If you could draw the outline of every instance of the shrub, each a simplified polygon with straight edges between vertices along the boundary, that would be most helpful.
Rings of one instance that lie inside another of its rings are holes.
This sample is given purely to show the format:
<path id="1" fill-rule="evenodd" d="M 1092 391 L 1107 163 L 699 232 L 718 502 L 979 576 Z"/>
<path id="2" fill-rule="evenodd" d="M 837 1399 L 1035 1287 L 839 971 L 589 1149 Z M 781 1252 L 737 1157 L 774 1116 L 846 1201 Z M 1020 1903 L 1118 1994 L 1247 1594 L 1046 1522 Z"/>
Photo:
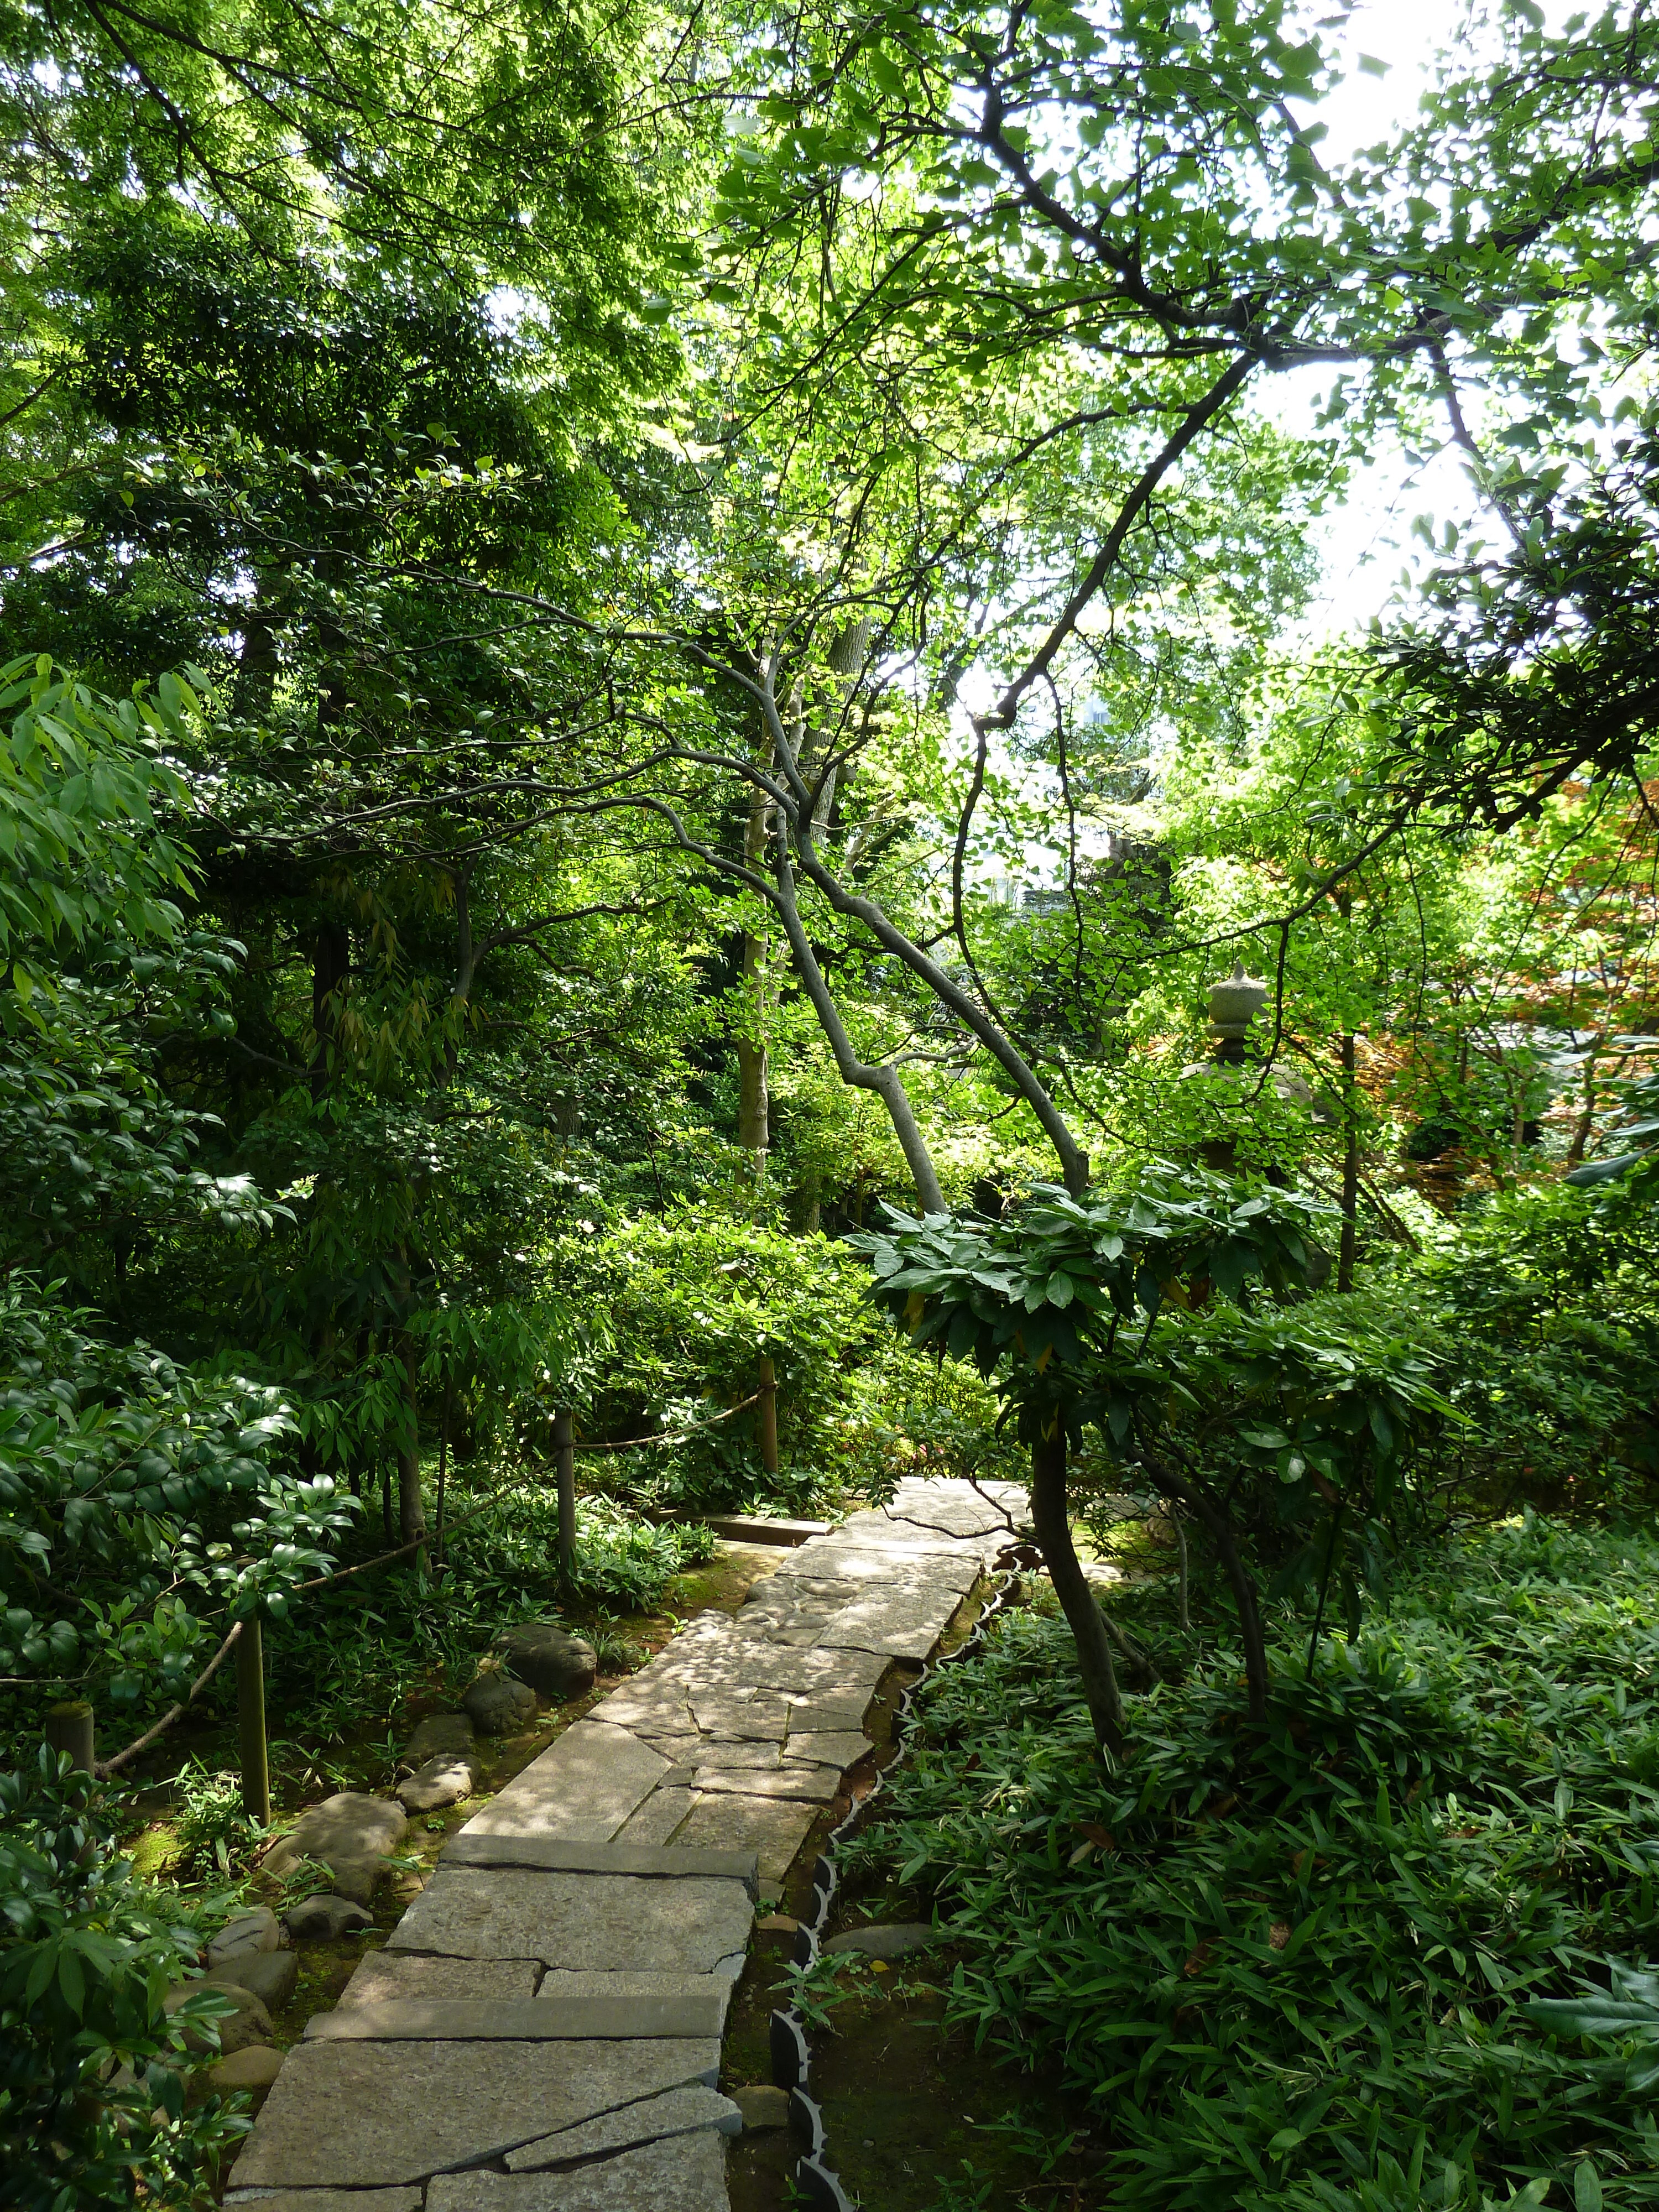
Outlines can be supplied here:
<path id="1" fill-rule="evenodd" d="M 688 1208 L 667 1219 L 643 1217 L 599 1237 L 562 1247 L 555 1272 L 560 1295 L 574 1310 L 603 1310 L 616 1347 L 580 1425 L 587 1440 L 696 1431 L 682 1447 L 582 1459 L 585 1480 L 663 1503 L 729 1508 L 758 1501 L 803 1504 L 833 1480 L 839 1455 L 836 1420 L 847 1407 L 851 1375 L 878 1341 L 878 1322 L 860 1297 L 866 1271 L 844 1249 L 822 1236 L 793 1236 Z M 751 1412 L 714 1419 L 755 1392 L 763 1356 L 775 1364 L 781 1453 L 788 1465 L 781 1481 L 772 1482 L 761 1469 Z"/>
<path id="2" fill-rule="evenodd" d="M 185 2024 L 199 2029 L 228 2008 L 206 1991 L 167 2019 L 162 1997 L 198 1941 L 193 1928 L 173 1924 L 132 1883 L 130 1867 L 112 1850 L 118 1810 L 112 1797 L 43 1747 L 37 1771 L 0 1775 L 0 2142 L 5 2203 L 21 2212 L 76 2212 L 83 2205 L 130 2204 L 137 2191 L 173 2209 L 209 2202 L 217 2154 L 248 2125 L 215 2099 L 186 2114 L 179 2063 Z"/>

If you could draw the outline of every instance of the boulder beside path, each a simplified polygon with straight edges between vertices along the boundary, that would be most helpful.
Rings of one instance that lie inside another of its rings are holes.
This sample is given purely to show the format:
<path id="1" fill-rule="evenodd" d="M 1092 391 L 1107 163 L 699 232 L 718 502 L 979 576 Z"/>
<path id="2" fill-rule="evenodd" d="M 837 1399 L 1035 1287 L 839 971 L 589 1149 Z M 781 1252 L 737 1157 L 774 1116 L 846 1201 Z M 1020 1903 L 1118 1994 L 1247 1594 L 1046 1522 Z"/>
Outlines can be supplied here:
<path id="1" fill-rule="evenodd" d="M 264 1870 L 278 1880 L 306 1857 L 319 1861 L 330 1869 L 336 1894 L 367 1906 L 384 1867 L 385 1857 L 401 1839 L 408 1820 L 403 1807 L 396 1802 L 354 1793 L 340 1793 L 307 1809 L 264 1856 Z"/>
<path id="2" fill-rule="evenodd" d="M 495 1637 L 491 1647 L 514 1676 L 550 1701 L 563 1701 L 583 1694 L 593 1686 L 598 1668 L 594 1647 L 552 1622 L 533 1621 L 511 1627 Z"/>

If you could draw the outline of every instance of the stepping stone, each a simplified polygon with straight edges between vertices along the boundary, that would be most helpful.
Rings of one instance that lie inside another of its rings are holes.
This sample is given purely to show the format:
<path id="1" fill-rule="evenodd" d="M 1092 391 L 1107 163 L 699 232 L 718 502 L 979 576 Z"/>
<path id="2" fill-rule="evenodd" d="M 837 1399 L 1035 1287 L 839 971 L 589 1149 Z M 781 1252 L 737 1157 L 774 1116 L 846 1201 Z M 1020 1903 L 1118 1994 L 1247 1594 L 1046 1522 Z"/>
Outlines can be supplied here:
<path id="1" fill-rule="evenodd" d="M 902 1957 L 946 1940 L 931 1923 L 885 1923 L 850 1929 L 830 1938 L 822 1947 L 824 1953 L 834 1954 L 857 1954 L 874 1959 L 890 1960 Z"/>
<path id="2" fill-rule="evenodd" d="M 552 2039 L 584 2042 L 618 2039 L 718 2038 L 723 2029 L 730 1984 L 706 1975 L 681 1978 L 682 1987 L 654 1996 L 595 1995 L 566 1998 L 487 2002 L 397 2000 L 362 2003 L 313 2015 L 305 2031 L 307 2041 L 364 2040 L 383 2041 L 513 2042 Z"/>
<path id="3" fill-rule="evenodd" d="M 390 1953 L 379 1949 L 362 1958 L 337 2002 L 342 2006 L 404 2001 L 483 2002 L 526 2001 L 534 1996 L 541 1969 L 533 1960 L 480 1960 Z"/>
<path id="4" fill-rule="evenodd" d="M 730 2200 L 726 2185 L 724 2137 L 713 2130 L 706 2129 L 621 2152 L 618 2155 L 565 2172 L 496 2174 L 489 2172 L 447 2173 L 435 2179 L 427 2193 L 427 2212 L 728 2212 Z"/>
<path id="5" fill-rule="evenodd" d="M 284 1923 L 291 1936 L 297 1938 L 321 1937 L 333 1941 L 371 1925 L 372 1917 L 367 1908 L 355 1900 L 325 1893 L 317 1893 L 289 1910 Z"/>
<path id="6" fill-rule="evenodd" d="M 642 2039 L 586 2045 L 555 2040 L 498 2045 L 487 2043 L 307 2042 L 295 2047 L 232 2173 L 233 2188 L 349 2189 L 422 2180 L 462 2165 L 498 2158 L 531 2141 L 672 2088 L 718 2080 L 720 2045 L 710 2039 L 684 2042 Z M 313 2212 L 319 2200 L 307 2198 L 304 2212 Z"/>
<path id="7" fill-rule="evenodd" d="M 259 2110 L 283 2068 L 285 2054 L 268 2046 L 249 2046 L 209 2066 L 205 2077 L 211 2094 L 225 2096 L 238 2093 L 249 2095 L 253 2111 Z"/>
<path id="8" fill-rule="evenodd" d="M 690 1706 L 699 1729 L 727 1739 L 769 1740 L 781 1743 L 788 1731 L 788 1701 L 781 1694 L 756 1697 L 729 1686 L 712 1686 L 706 1689 L 692 1687 Z"/>
<path id="9" fill-rule="evenodd" d="M 472 1751 L 474 1737 L 471 1722 L 465 1712 L 440 1712 L 421 1721 L 414 1729 L 398 1762 L 399 1771 L 415 1771 L 436 1756 L 467 1754 Z"/>
<path id="10" fill-rule="evenodd" d="M 945 1496 L 927 1486 L 901 1483 L 893 1498 L 884 1510 L 885 1517 L 901 1526 L 914 1525 L 963 1540 L 981 1536 L 1011 1534 L 1008 1516 L 992 1503 L 970 1493 Z"/>
<path id="11" fill-rule="evenodd" d="M 617 1842 L 625 1844 L 650 1845 L 665 1844 L 678 1828 L 696 1801 L 696 1792 L 690 1787 L 661 1785 L 653 1791 L 618 1832 Z"/>
<path id="12" fill-rule="evenodd" d="M 468 1823 L 468 1834 L 542 1836 L 595 1842 L 611 1839 L 667 1771 L 669 1763 L 626 1730 L 584 1719 L 570 1727 L 495 1796 L 491 1804 Z"/>
<path id="13" fill-rule="evenodd" d="M 494 1638 L 490 1650 L 501 1655 L 510 1674 L 548 1699 L 556 1701 L 580 1697 L 594 1686 L 597 1658 L 592 1646 L 585 1639 L 570 1634 L 552 1622 L 529 1622 L 504 1631 Z"/>
<path id="14" fill-rule="evenodd" d="M 366 1906 L 369 1904 L 386 1854 L 402 1839 L 408 1819 L 400 1804 L 356 1793 L 340 1793 L 308 1809 L 266 1854 L 261 1870 L 278 1880 L 305 1857 L 321 1861 L 331 1869 L 335 1894 Z"/>
<path id="15" fill-rule="evenodd" d="M 223 1964 L 212 1966 L 203 1978 L 204 1986 L 230 1984 L 250 1992 L 268 2008 L 283 2005 L 293 1994 L 298 1979 L 299 1960 L 293 1950 L 280 1950 L 265 1953 L 247 1953 Z"/>
<path id="16" fill-rule="evenodd" d="M 902 1583 L 911 1579 L 925 1559 L 927 1572 L 963 1594 L 979 1577 L 982 1569 L 977 1554 L 964 1555 L 961 1547 L 951 1545 L 949 1539 L 939 1537 L 940 1551 L 899 1548 L 885 1535 L 872 1542 L 837 1541 L 809 1562 L 810 1547 L 791 1557 L 780 1566 L 779 1577 L 809 1572 L 831 1579 L 848 1581 L 860 1587 L 887 1583 Z"/>
<path id="17" fill-rule="evenodd" d="M 743 2124 L 738 2103 L 699 2084 L 674 2091 L 546 2137 L 509 2154 L 507 2163 L 511 2172 L 533 2171 L 640 2143 L 665 2139 L 708 2127 L 725 2135 L 737 2134 Z"/>
<path id="18" fill-rule="evenodd" d="M 962 1601 L 954 1590 L 918 1590 L 908 1585 L 884 1585 L 836 1613 L 821 1631 L 823 1644 L 844 1657 L 854 1651 L 892 1658 L 927 1659 Z"/>
<path id="19" fill-rule="evenodd" d="M 795 1547 L 830 1532 L 831 1523 L 813 1520 L 775 1518 L 740 1515 L 714 1515 L 700 1516 L 712 1531 L 729 1540 Z"/>
<path id="20" fill-rule="evenodd" d="M 836 1796 L 842 1782 L 838 1771 L 802 1767 L 767 1773 L 702 1767 L 697 1771 L 695 1786 L 700 1792 L 827 1802 Z"/>
<path id="21" fill-rule="evenodd" d="M 688 1875 L 744 1881 L 752 1896 L 757 1873 L 754 1851 L 637 1848 L 617 1844 L 580 1844 L 534 1837 L 477 1836 L 471 1824 L 447 1842 L 443 1852 L 442 1865 L 535 1868 L 556 1872 L 628 1875 L 645 1878 L 677 1878 Z"/>
<path id="22" fill-rule="evenodd" d="M 708 1740 L 695 1733 L 688 1733 L 675 1735 L 651 1735 L 641 1738 L 672 1766 L 694 1762 L 700 1749 L 706 1747 Z"/>
<path id="23" fill-rule="evenodd" d="M 782 1881 L 820 1809 L 815 1803 L 720 1793 L 703 1795 L 689 1816 L 680 1836 L 685 1844 L 750 1847 L 757 1852 L 760 1873 L 764 1879 Z"/>
<path id="24" fill-rule="evenodd" d="M 471 1753 L 438 1753 L 398 1784 L 395 1794 L 408 1813 L 422 1813 L 446 1808 L 474 1794 L 479 1773 Z"/>
<path id="25" fill-rule="evenodd" d="M 647 1680 L 638 1675 L 603 1700 L 587 1717 L 594 1722 L 634 1729 L 647 1736 L 696 1732 L 686 1705 L 684 1684 L 660 1672 Z"/>
<path id="26" fill-rule="evenodd" d="M 164 2011 L 170 2019 L 189 1999 L 210 1994 L 232 2008 L 212 2021 L 179 2023 L 185 2049 L 191 2053 L 230 2057 L 254 2045 L 269 2045 L 275 2033 L 264 2003 L 249 1990 L 229 1982 L 209 1983 L 201 1979 L 174 1984 L 163 1995 Z"/>
<path id="27" fill-rule="evenodd" d="M 788 2126 L 790 2117 L 790 2094 L 772 2085 L 740 2087 L 733 2091 L 732 2100 L 740 2114 L 743 2129 L 746 2132 L 775 2131 Z"/>
<path id="28" fill-rule="evenodd" d="M 780 1762 L 780 1747 L 763 1740 L 722 1741 L 697 1741 L 690 1744 L 687 1763 L 696 1768 L 759 1770 L 775 1769 Z"/>
<path id="29" fill-rule="evenodd" d="M 783 1748 L 784 1763 L 800 1762 L 836 1766 L 844 1771 L 870 1753 L 876 1747 L 860 1730 L 792 1732 Z"/>
<path id="30" fill-rule="evenodd" d="M 280 1948 L 280 1929 L 276 1915 L 269 1907 L 260 1906 L 229 1920 L 209 1944 L 208 1955 L 210 1967 L 219 1966 L 246 1955 L 272 1953 Z"/>
<path id="31" fill-rule="evenodd" d="M 690 1877 L 672 1881 L 625 1876 L 549 1873 L 520 1869 L 472 1869 L 441 1866 L 426 1890 L 412 1903 L 385 1948 L 475 1958 L 535 1958 L 553 1967 L 608 1970 L 648 1969 L 708 1973 L 720 1959 L 744 1948 L 753 1921 L 747 1889 L 738 1881 Z M 812 1808 L 789 1805 L 777 1809 L 811 1820 Z"/>
<path id="32" fill-rule="evenodd" d="M 491 1672 L 480 1674 L 464 1693 L 462 1704 L 479 1735 L 498 1737 L 527 1729 L 536 1719 L 538 1702 L 535 1692 L 526 1684 L 502 1674 Z"/>
<path id="33" fill-rule="evenodd" d="M 536 2002 L 556 1999 L 573 2001 L 592 1997 L 653 1998 L 704 1991 L 713 1984 L 724 2002 L 729 2002 L 733 1976 L 718 1970 L 710 1975 L 691 1975 L 672 1972 L 630 1971 L 605 1972 L 552 1969 L 544 1975 Z M 744 1953 L 732 1954 L 740 1972 Z"/>

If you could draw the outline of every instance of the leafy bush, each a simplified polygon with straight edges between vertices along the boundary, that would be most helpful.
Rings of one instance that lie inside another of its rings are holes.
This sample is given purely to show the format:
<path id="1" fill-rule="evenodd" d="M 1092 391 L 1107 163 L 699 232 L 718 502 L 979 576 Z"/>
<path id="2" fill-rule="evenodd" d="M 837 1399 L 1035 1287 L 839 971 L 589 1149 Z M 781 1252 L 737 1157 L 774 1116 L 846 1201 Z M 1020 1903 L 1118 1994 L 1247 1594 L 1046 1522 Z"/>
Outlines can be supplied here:
<path id="1" fill-rule="evenodd" d="M 306 1608 L 266 1640 L 273 1705 L 285 1716 L 272 1755 L 277 1768 L 307 1788 L 323 1779 L 339 1788 L 380 1772 L 380 1749 L 341 1755 L 343 1740 L 368 1732 L 378 1737 L 410 1692 L 428 1690 L 436 1674 L 458 1695 L 499 1630 L 528 1619 L 567 1618 L 582 1634 L 616 1632 L 607 1616 L 658 1606 L 674 1577 L 712 1555 L 714 1538 L 700 1524 L 649 1523 L 604 1498 L 579 1502 L 576 1576 L 568 1591 L 558 1578 L 556 1492 L 548 1480 L 507 1477 L 490 1491 L 494 1508 L 457 1530 L 447 1546 L 447 1568 L 434 1577 L 405 1568 L 317 1591 Z M 458 1519 L 482 1500 L 464 1486 L 450 1492 L 449 1510 Z M 301 1731 L 291 1743 L 285 1734 L 291 1724 Z"/>
<path id="2" fill-rule="evenodd" d="M 317 1540 L 348 1522 L 329 1479 L 304 1483 L 271 1462 L 289 1424 L 276 1395 L 243 1381 L 208 1379 L 142 1344 L 112 1346 L 84 1332 L 84 1319 L 15 1278 L 0 1295 L 0 1596 L 6 1610 L 0 1636 L 0 1674 L 50 1678 L 77 1671 L 96 1680 L 94 1696 L 119 1701 L 181 1694 L 213 1630 L 203 1614 L 244 1607 L 253 1595 L 280 1618 L 290 1588 L 327 1563 Z"/>
<path id="3" fill-rule="evenodd" d="M 561 1247 L 556 1273 L 560 1293 L 575 1310 L 604 1310 L 616 1346 L 580 1427 L 592 1439 L 697 1431 L 681 1447 L 584 1462 L 588 1480 L 658 1503 L 728 1508 L 775 1501 L 798 1507 L 833 1491 L 837 1462 L 836 1419 L 847 1404 L 851 1372 L 870 1356 L 879 1333 L 861 1294 L 866 1272 L 843 1248 L 820 1236 L 794 1236 L 690 1209 L 666 1219 L 641 1218 L 603 1237 Z M 752 1413 L 714 1419 L 757 1390 L 761 1358 L 774 1361 L 783 1478 L 775 1483 L 760 1468 Z"/>
<path id="4" fill-rule="evenodd" d="M 228 1770 L 210 1771 L 198 1759 L 188 1759 L 174 1782 L 179 1801 L 173 1824 L 184 1867 L 199 1866 L 204 1861 L 228 1877 L 233 1848 L 240 1848 L 262 1832 L 244 1807 L 240 1774 Z"/>
<path id="5" fill-rule="evenodd" d="M 1658 1541 L 1628 1531 L 1577 1535 L 1528 1518 L 1421 1568 L 1362 1640 L 1326 1642 L 1309 1678 L 1297 1642 L 1279 1650 L 1267 1735 L 1243 1728 L 1237 1650 L 1223 1638 L 1186 1680 L 1161 1683 L 1138 1702 L 1127 1760 L 1102 1771 L 1063 1628 L 1032 1613 L 1006 1618 L 983 1653 L 945 1673 L 925 1695 L 923 1747 L 894 1783 L 884 1818 L 854 1845 L 854 1865 L 928 1889 L 964 1956 L 951 2000 L 955 2014 L 1089 2102 L 1106 2132 L 1112 2203 L 1167 2212 L 1407 2212 L 1420 2203 L 1467 2209 L 1545 2183 L 1579 2206 L 1659 2201 L 1659 2127 L 1626 2083 L 1632 2053 L 1648 2062 L 1651 2033 L 1607 2005 L 1582 2020 L 1559 2006 L 1647 1972 L 1659 1942 Z M 1176 1661 L 1157 1594 L 1121 1601 L 1163 1664 Z"/>
<path id="6" fill-rule="evenodd" d="M 167 2018 L 162 1997 L 199 1940 L 193 1927 L 173 1924 L 134 1887 L 129 1867 L 112 1850 L 118 1811 L 112 1799 L 43 1747 L 37 1771 L 0 1775 L 0 2162 L 6 2203 L 21 2212 L 74 2212 L 88 2204 L 130 2204 L 137 2192 L 171 2208 L 209 2203 L 218 2154 L 248 2126 L 216 2099 L 186 2114 L 179 2066 L 186 2025 L 200 2032 L 229 2008 L 207 1990 Z"/>
<path id="7" fill-rule="evenodd" d="M 465 1601 L 480 1618 L 494 1618 L 498 1625 L 532 1615 L 536 1607 L 566 1597 L 609 1610 L 646 1611 L 656 1604 L 676 1574 L 712 1555 L 714 1540 L 700 1524 L 644 1522 L 605 1498 L 584 1498 L 578 1504 L 574 1571 L 568 1592 L 557 1582 L 558 1527 L 556 1492 L 546 1481 L 519 1481 L 499 1492 L 500 1507 L 486 1522 L 461 1532 L 451 1551 L 454 1583 L 467 1592 Z"/>
<path id="8" fill-rule="evenodd" d="M 1653 1267 L 1654 1219 L 1645 1181 L 1635 1178 L 1590 1194 L 1553 1183 L 1491 1200 L 1437 1249 L 1384 1279 L 1376 1291 L 1433 1351 L 1442 1386 L 1466 1419 L 1449 1442 L 1443 1473 L 1448 1492 L 1486 1510 L 1504 1511 L 1524 1498 L 1558 1510 L 1635 1504 L 1650 1493 L 1659 1462 L 1659 1292 Z"/>

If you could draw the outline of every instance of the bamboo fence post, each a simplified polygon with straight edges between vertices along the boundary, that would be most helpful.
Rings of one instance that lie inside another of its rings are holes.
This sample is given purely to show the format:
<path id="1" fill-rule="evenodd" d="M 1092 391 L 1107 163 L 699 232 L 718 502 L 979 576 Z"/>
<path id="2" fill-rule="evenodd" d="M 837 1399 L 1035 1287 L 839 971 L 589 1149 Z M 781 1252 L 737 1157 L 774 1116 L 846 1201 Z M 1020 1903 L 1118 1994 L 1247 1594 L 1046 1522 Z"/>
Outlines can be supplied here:
<path id="1" fill-rule="evenodd" d="M 769 1474 L 776 1474 L 780 1470 L 776 1407 L 776 1386 L 774 1364 L 770 1357 L 763 1357 L 759 1362 L 760 1386 L 757 1414 L 758 1443 L 763 1469 Z"/>
<path id="2" fill-rule="evenodd" d="M 574 1457 L 572 1417 L 568 1408 L 561 1408 L 554 1413 L 553 1428 L 558 1496 L 558 1532 L 559 1575 L 567 1585 L 574 1577 L 575 1526 Z"/>
<path id="3" fill-rule="evenodd" d="M 269 1826 L 271 1814 L 265 1712 L 262 1625 L 257 1613 L 244 1619 L 235 1650 L 242 1796 L 245 1810 L 263 1826 Z"/>
<path id="4" fill-rule="evenodd" d="M 54 1751 L 70 1753 L 74 1767 L 88 1773 L 94 1772 L 94 1718 L 93 1705 L 85 1700 L 68 1700 L 53 1705 L 46 1713 L 43 1729 L 44 1740 Z"/>

